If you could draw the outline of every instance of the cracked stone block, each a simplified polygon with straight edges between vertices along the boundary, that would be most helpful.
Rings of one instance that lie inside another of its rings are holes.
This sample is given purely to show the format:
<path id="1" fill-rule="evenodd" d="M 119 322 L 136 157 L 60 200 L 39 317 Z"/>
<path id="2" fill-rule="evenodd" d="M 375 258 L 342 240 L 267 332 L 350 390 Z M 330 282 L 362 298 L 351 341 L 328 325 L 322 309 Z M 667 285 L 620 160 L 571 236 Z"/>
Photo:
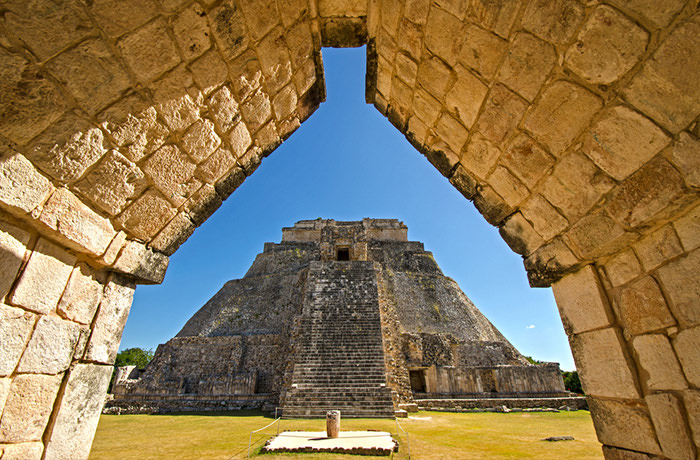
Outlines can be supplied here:
<path id="1" fill-rule="evenodd" d="M 169 261 L 168 257 L 147 247 L 142 243 L 130 240 L 126 243 L 113 266 L 115 271 L 129 275 L 134 278 L 140 284 L 160 284 L 163 280 Z"/>
<path id="2" fill-rule="evenodd" d="M 35 442 L 27 442 L 12 444 L 0 444 L 0 450 L 3 460 L 41 460 L 44 449 L 43 443 L 39 441 Z"/>
<path id="3" fill-rule="evenodd" d="M 419 65 L 417 81 L 431 96 L 438 100 L 442 100 L 446 93 L 452 81 L 452 70 L 439 59 L 435 57 L 429 57 L 422 60 Z"/>
<path id="4" fill-rule="evenodd" d="M 179 206 L 193 193 L 199 188 L 200 184 L 193 176 L 196 166 L 176 145 L 165 145 L 148 158 L 144 166 L 144 171 L 148 177 L 150 177 L 161 192 L 172 201 L 174 205 Z"/>
<path id="5" fill-rule="evenodd" d="M 41 441 L 45 429 L 54 406 L 55 399 L 62 381 L 63 374 L 53 375 L 22 374 L 14 377 L 6 403 L 0 421 L 0 443 L 5 442 L 17 443 L 27 441 Z"/>
<path id="6" fill-rule="evenodd" d="M 648 119 L 624 106 L 617 106 L 607 111 L 591 128 L 584 137 L 583 150 L 601 169 L 617 180 L 623 180 L 647 162 L 670 142 L 669 137 Z"/>
<path id="7" fill-rule="evenodd" d="M 44 206 L 43 210 L 39 217 L 40 222 L 58 233 L 66 244 L 74 249 L 96 256 L 103 254 L 116 233 L 109 220 L 96 213 L 65 188 L 59 188 L 51 196 Z"/>
<path id="8" fill-rule="evenodd" d="M 122 153 L 133 162 L 137 161 L 153 152 L 163 144 L 168 133 L 167 128 L 156 120 L 157 114 L 156 109 L 138 95 L 131 95 L 124 98 L 100 114 L 101 126 L 114 140 L 122 149 Z"/>
<path id="9" fill-rule="evenodd" d="M 77 264 L 72 273 L 65 290 L 58 305 L 58 309 L 59 313 L 68 319 L 79 323 L 88 325 L 91 324 L 93 318 L 102 296 L 103 286 L 97 278 L 95 271 L 86 264 L 81 262 Z"/>
<path id="10" fill-rule="evenodd" d="M 129 206 L 118 218 L 118 222 L 131 234 L 139 239 L 149 240 L 159 232 L 175 215 L 176 211 L 159 191 L 153 189 L 149 189 Z"/>
<path id="11" fill-rule="evenodd" d="M 521 207 L 520 209 L 526 219 L 531 222 L 533 227 L 542 238 L 547 242 L 564 231 L 569 225 L 567 220 L 540 194 L 533 194 Z"/>
<path id="12" fill-rule="evenodd" d="M 151 241 L 150 246 L 168 256 L 172 255 L 193 233 L 196 228 L 195 224 L 189 218 L 186 213 L 182 212 L 172 219 L 160 233 Z"/>
<path id="13" fill-rule="evenodd" d="M 465 67 L 457 67 L 457 80 L 451 89 L 447 94 L 445 107 L 454 115 L 468 128 L 473 125 L 489 89 Z"/>
<path id="14" fill-rule="evenodd" d="M 632 250 L 627 250 L 608 261 L 605 265 L 605 269 L 609 279 L 613 286 L 616 287 L 625 284 L 630 281 L 639 276 L 643 273 L 640 263 Z"/>
<path id="15" fill-rule="evenodd" d="M 204 119 L 200 119 L 193 124 L 185 133 L 181 141 L 185 150 L 196 163 L 200 163 L 207 158 L 219 147 L 221 140 L 216 133 L 214 125 L 211 121 Z"/>
<path id="16" fill-rule="evenodd" d="M 176 41 L 185 59 L 189 61 L 201 55 L 211 47 L 210 33 L 208 22 L 207 15 L 202 6 L 195 3 L 170 20 L 170 24 L 172 28 Z"/>
<path id="17" fill-rule="evenodd" d="M 652 278 L 647 276 L 631 284 L 620 292 L 616 303 L 623 323 L 629 334 L 635 335 L 658 330 L 677 324 L 667 306 L 657 282 Z"/>
<path id="18" fill-rule="evenodd" d="M 567 51 L 565 61 L 568 67 L 589 82 L 596 84 L 610 84 L 616 81 L 628 72 L 640 59 L 645 51 L 649 36 L 647 32 L 632 21 L 614 9 L 603 5 L 596 8 L 589 17 L 579 34 L 576 41 Z"/>
<path id="19" fill-rule="evenodd" d="M 23 271 L 12 297 L 11 302 L 32 311 L 45 314 L 54 310 L 63 292 L 77 258 L 63 249 L 51 243 L 44 239 L 40 239 L 36 245 L 27 265 Z"/>
<path id="20" fill-rule="evenodd" d="M 232 81 L 232 86 L 233 94 L 237 101 L 244 101 L 260 87 L 262 83 L 262 71 L 256 54 L 251 49 L 229 63 L 229 68 Z"/>
<path id="21" fill-rule="evenodd" d="M 75 185 L 75 189 L 81 194 L 97 205 L 98 208 L 114 216 L 119 214 L 129 202 L 140 195 L 147 186 L 147 182 L 141 169 L 134 163 L 122 155 L 116 150 L 110 150 L 84 178 Z"/>
<path id="22" fill-rule="evenodd" d="M 2 272 L 0 272 L 0 301 L 5 298 L 16 278 L 20 268 L 23 262 L 26 251 L 26 246 L 30 240 L 30 234 L 15 226 L 5 222 L 0 222 L 0 267 L 2 267 Z"/>
<path id="23" fill-rule="evenodd" d="M 545 40 L 558 45 L 562 45 L 568 42 L 573 36 L 583 19 L 585 14 L 584 7 L 578 0 L 537 0 L 530 3 L 524 13 L 521 22 L 522 26 Z"/>
<path id="24" fill-rule="evenodd" d="M 45 460 L 59 460 L 71 458 L 75 459 L 88 457 L 104 401 L 104 395 L 107 389 L 112 372 L 112 365 L 78 364 L 70 372 L 62 398 L 56 414 L 50 436 L 46 445 Z"/>
<path id="25" fill-rule="evenodd" d="M 700 88 L 693 72 L 687 70 L 700 67 L 700 24 L 696 18 L 679 25 L 665 40 L 623 91 L 624 96 L 634 106 L 674 134 L 682 130 L 697 117 L 697 108 L 700 103 Z"/>
<path id="26" fill-rule="evenodd" d="M 88 168 L 102 157 L 106 151 L 103 132 L 86 120 L 76 116 L 72 113 L 68 113 L 47 129 L 33 141 L 27 150 L 27 157 L 38 167 L 48 174 L 62 182 L 71 182 L 81 177 Z"/>
<path id="27" fill-rule="evenodd" d="M 284 33 L 281 28 L 277 28 L 259 42 L 256 47 L 260 61 L 260 65 L 265 77 L 268 91 L 275 93 L 289 82 L 292 76 L 292 69 L 290 56 Z"/>
<path id="28" fill-rule="evenodd" d="M 682 366 L 685 376 L 690 384 L 696 386 L 700 385 L 700 357 L 697 352 L 700 347 L 700 327 L 693 327 L 693 328 L 682 330 L 673 341 L 673 345 L 677 356 Z"/>
<path id="29" fill-rule="evenodd" d="M 93 16 L 100 27 L 109 37 L 117 37 L 138 27 L 146 23 L 158 13 L 158 8 L 153 0 L 93 0 L 88 6 Z"/>
<path id="30" fill-rule="evenodd" d="M 570 337 L 570 342 L 572 350 L 585 392 L 588 396 L 627 399 L 638 399 L 640 395 L 635 380 L 634 366 L 627 357 L 625 352 L 626 346 L 621 334 L 616 328 L 607 328 L 598 330 L 576 334 Z M 604 361 L 600 358 L 605 355 Z"/>
<path id="31" fill-rule="evenodd" d="M 10 211 L 19 214 L 25 214 L 29 213 L 42 203 L 49 195 L 54 190 L 49 180 L 38 172 L 29 160 L 18 153 L 12 156 L 0 159 L 0 205 Z"/>
<path id="32" fill-rule="evenodd" d="M 480 131 L 484 137 L 501 146 L 508 136 L 515 130 L 529 105 L 526 100 L 512 92 L 503 85 L 497 84 L 491 88 L 489 95 L 484 104 L 480 115 L 475 125 L 474 129 Z"/>
<path id="33" fill-rule="evenodd" d="M 255 132 L 267 122 L 272 117 L 271 103 L 268 95 L 263 90 L 258 90 L 250 99 L 241 105 L 241 109 L 243 116 L 246 121 L 250 131 Z"/>
<path id="34" fill-rule="evenodd" d="M 166 24 L 163 20 L 159 19 L 144 26 L 132 32 L 120 39 L 117 45 L 123 57 L 138 79 L 142 82 L 149 81 L 168 70 L 176 66 L 180 61 L 175 45 L 169 37 Z"/>
<path id="35" fill-rule="evenodd" d="M 99 363 L 112 365 L 115 360 L 124 326 L 131 306 L 135 286 L 133 282 L 124 277 L 113 274 L 105 287 L 104 295 L 95 320 L 91 337 L 87 347 L 85 359 Z"/>
<path id="36" fill-rule="evenodd" d="M 665 335 L 659 334 L 648 334 L 638 336 L 633 338 L 632 343 L 639 364 L 643 372 L 640 373 L 642 382 L 650 391 L 659 390 L 683 390 L 687 388 L 687 384 L 680 367 L 679 363 L 668 339 Z"/>
<path id="37" fill-rule="evenodd" d="M 208 104 L 215 121 L 222 132 L 228 132 L 235 124 L 239 122 L 241 118 L 238 105 L 227 86 L 223 86 L 211 95 L 209 99 Z"/>
<path id="38" fill-rule="evenodd" d="M 79 324 L 48 316 L 41 316 L 38 321 L 17 369 L 18 373 L 49 374 L 56 374 L 64 372 L 70 365 L 80 333 Z"/>
<path id="39" fill-rule="evenodd" d="M 464 34 L 464 41 L 459 55 L 460 60 L 486 78 L 491 79 L 494 75 L 508 46 L 508 42 L 494 34 L 484 30 L 474 25 L 469 25 Z"/>
<path id="40" fill-rule="evenodd" d="M 204 162 L 198 165 L 197 173 L 204 181 L 210 184 L 216 183 L 223 175 L 236 165 L 236 157 L 228 150 L 224 148 L 219 148 Z"/>
<path id="41" fill-rule="evenodd" d="M 589 123 L 594 114 L 598 112 L 602 106 L 602 101 L 592 93 L 580 86 L 566 81 L 560 80 L 547 86 L 539 101 L 524 120 L 523 126 L 529 131 L 556 156 L 560 156 L 570 145 Z"/>
<path id="42" fill-rule="evenodd" d="M 679 137 L 679 141 L 675 142 L 671 151 L 671 160 L 683 174 L 686 180 L 686 184 L 690 187 L 700 187 L 700 141 L 696 138 L 686 132 L 682 132 Z"/>
<path id="43" fill-rule="evenodd" d="M 531 287 L 549 287 L 560 279 L 565 272 L 571 271 L 573 267 L 580 263 L 580 260 L 576 257 L 568 246 L 563 242 L 561 238 L 557 238 L 544 245 L 524 260 L 525 269 L 527 270 L 528 280 Z"/>
<path id="44" fill-rule="evenodd" d="M 17 144 L 23 145 L 40 133 L 60 117 L 65 110 L 66 106 L 64 99 L 39 68 L 31 64 L 22 57 L 8 53 L 4 49 L 0 51 L 0 94 L 4 94 L 0 101 L 0 133 Z"/>
<path id="45" fill-rule="evenodd" d="M 687 255 L 661 267 L 658 271 L 659 278 L 664 287 L 670 301 L 672 310 L 682 327 L 700 324 L 700 281 L 697 276 L 700 268 L 700 250 L 695 250 Z"/>
<path id="46" fill-rule="evenodd" d="M 696 459 L 690 432 L 685 421 L 683 404 L 676 395 L 665 393 L 646 395 L 645 400 L 649 409 L 663 453 L 669 458 L 681 460 L 691 460 Z"/>
<path id="47" fill-rule="evenodd" d="M 131 86 L 131 81 L 126 71 L 118 59 L 109 49 L 104 41 L 100 39 L 92 39 L 84 42 L 76 47 L 62 53 L 48 63 L 48 69 L 69 92 L 82 108 L 89 113 L 93 114 L 120 98 L 122 92 Z"/>
<path id="48" fill-rule="evenodd" d="M 661 449 L 656 438 L 656 434 L 648 412 L 644 404 L 639 400 L 623 401 L 608 400 L 595 398 L 587 398 L 597 435 L 600 442 L 606 445 L 661 455 Z"/>
<path id="49" fill-rule="evenodd" d="M 9 376 L 15 369 L 25 348 L 27 342 L 32 333 L 36 319 L 36 315 L 21 309 L 8 306 L 0 303 L 0 376 Z"/>
<path id="50" fill-rule="evenodd" d="M 668 225 L 656 231 L 635 244 L 635 249 L 643 266 L 648 273 L 666 261 L 683 253 L 683 250 L 677 237 L 671 225 Z"/>
<path id="51" fill-rule="evenodd" d="M 241 158 L 248 149 L 248 147 L 253 143 L 249 131 L 244 122 L 240 122 L 230 130 L 228 134 L 228 141 L 236 158 Z"/>
<path id="52" fill-rule="evenodd" d="M 497 78 L 507 86 L 518 93 L 529 101 L 533 100 L 546 80 L 548 75 L 556 62 L 557 56 L 554 47 L 550 44 L 528 33 L 519 32 L 510 44 Z"/>
<path id="53" fill-rule="evenodd" d="M 460 41 L 454 38 L 464 36 L 463 25 L 462 21 L 450 13 L 433 4 L 430 10 L 427 23 L 424 27 L 424 43 L 428 50 L 445 61 L 451 66 L 455 66 L 457 59 L 460 45 Z"/>
<path id="54" fill-rule="evenodd" d="M 188 65 L 192 73 L 195 81 L 205 94 L 208 94 L 226 82 L 228 78 L 228 68 L 217 50 L 211 50 L 193 62 Z"/>
<path id="55" fill-rule="evenodd" d="M 202 106 L 201 102 L 195 93 L 195 99 L 187 90 L 194 88 L 194 81 L 190 72 L 184 66 L 180 66 L 152 84 L 152 88 L 157 111 L 163 118 L 170 129 L 176 131 L 180 131 L 185 129 L 200 118 L 200 110 Z"/>
<path id="56" fill-rule="evenodd" d="M 565 276 L 552 286 L 553 292 L 566 332 L 569 336 L 613 325 L 613 319 L 608 306 L 607 298 L 595 269 L 590 264 L 578 271 Z"/>

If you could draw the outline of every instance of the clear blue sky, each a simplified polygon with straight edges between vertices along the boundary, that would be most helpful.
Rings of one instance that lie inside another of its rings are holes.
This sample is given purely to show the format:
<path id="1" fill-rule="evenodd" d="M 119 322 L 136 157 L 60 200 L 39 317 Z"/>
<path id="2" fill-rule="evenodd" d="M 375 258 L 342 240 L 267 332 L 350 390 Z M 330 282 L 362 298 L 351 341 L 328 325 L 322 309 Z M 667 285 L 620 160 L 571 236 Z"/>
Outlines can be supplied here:
<path id="1" fill-rule="evenodd" d="M 133 347 L 154 348 L 173 337 L 185 323 L 227 280 L 242 278 L 265 242 L 280 242 L 282 228 L 303 219 L 328 218 L 339 220 L 358 220 L 364 217 L 399 219 L 407 225 L 409 239 L 423 242 L 447 276 L 453 277 L 471 300 L 522 353 L 540 360 L 559 362 L 563 370 L 574 370 L 574 365 L 551 290 L 529 288 L 521 257 L 511 251 L 500 237 L 496 228 L 489 225 L 470 203 L 372 106 L 364 103 L 365 49 L 323 49 L 328 99 L 284 144 L 271 154 L 207 222 L 173 255 L 163 284 L 156 286 L 138 286 L 120 349 Z"/>

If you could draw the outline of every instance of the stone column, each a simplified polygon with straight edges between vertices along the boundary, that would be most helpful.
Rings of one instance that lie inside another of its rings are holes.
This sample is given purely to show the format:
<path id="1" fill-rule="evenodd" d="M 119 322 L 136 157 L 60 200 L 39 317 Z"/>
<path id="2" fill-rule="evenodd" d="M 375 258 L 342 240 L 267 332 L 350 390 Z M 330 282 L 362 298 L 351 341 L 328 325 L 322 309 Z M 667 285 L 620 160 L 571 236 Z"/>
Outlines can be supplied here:
<path id="1" fill-rule="evenodd" d="M 340 415 L 340 411 L 336 410 L 332 410 L 327 412 L 326 417 L 326 430 L 328 438 L 336 438 L 339 436 L 340 426 L 340 421 L 341 417 Z"/>

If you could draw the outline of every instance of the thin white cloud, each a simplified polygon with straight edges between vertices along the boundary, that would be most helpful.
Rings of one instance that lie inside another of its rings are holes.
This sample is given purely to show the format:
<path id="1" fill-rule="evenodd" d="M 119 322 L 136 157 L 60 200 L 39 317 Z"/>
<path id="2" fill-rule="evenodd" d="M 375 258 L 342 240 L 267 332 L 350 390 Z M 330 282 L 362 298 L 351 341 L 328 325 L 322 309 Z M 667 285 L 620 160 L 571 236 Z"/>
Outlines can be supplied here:
<path id="1" fill-rule="evenodd" d="M 528 326 L 527 325 L 526 329 L 534 329 L 536 326 L 533 324 L 532 324 Z"/>

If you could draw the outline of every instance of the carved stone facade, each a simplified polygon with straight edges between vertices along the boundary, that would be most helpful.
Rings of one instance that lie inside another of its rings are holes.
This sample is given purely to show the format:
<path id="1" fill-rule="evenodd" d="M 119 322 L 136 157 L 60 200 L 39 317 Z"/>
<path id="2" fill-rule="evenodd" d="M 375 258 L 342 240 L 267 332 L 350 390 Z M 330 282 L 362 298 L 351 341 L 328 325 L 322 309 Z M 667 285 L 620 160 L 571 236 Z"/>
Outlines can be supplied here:
<path id="1" fill-rule="evenodd" d="M 593 3 L 576 0 L 367 0 L 187 0 L 100 1 L 4 0 L 0 5 L 0 239 L 2 322 L 3 371 L 0 375 L 0 450 L 19 458 L 79 458 L 87 456 L 99 407 L 98 396 L 119 339 L 134 283 L 160 283 L 170 255 L 325 98 L 320 46 L 368 46 L 367 97 L 494 226 L 513 250 L 522 255 L 532 286 L 553 286 L 606 457 L 614 459 L 632 455 L 663 458 L 695 458 L 700 446 L 700 293 L 700 197 L 699 127 L 700 14 L 696 0 L 607 0 Z M 67 313 L 62 296 L 91 285 L 102 297 Z M 23 398 L 28 391 L 37 395 L 29 405 Z M 85 330 L 72 347 L 76 328 Z M 45 341 L 47 327 L 56 337 Z"/>

